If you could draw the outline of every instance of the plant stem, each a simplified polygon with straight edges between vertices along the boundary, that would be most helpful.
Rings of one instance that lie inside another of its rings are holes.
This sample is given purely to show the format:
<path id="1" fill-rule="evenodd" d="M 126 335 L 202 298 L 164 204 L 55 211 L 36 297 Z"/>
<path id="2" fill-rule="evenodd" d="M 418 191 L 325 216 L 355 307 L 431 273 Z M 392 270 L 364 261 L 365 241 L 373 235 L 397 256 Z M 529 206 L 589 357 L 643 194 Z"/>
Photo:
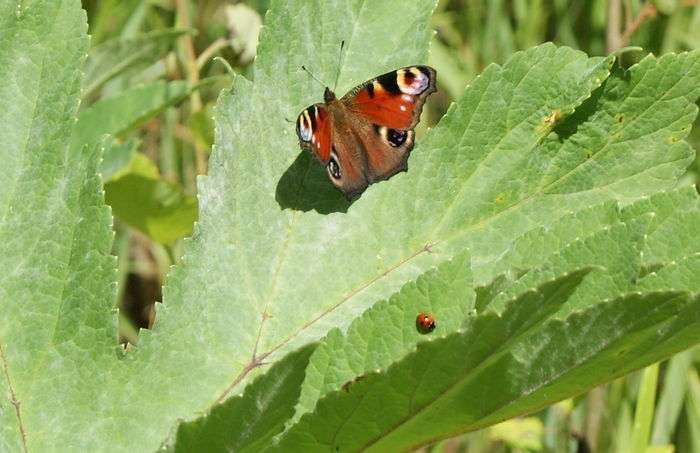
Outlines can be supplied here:
<path id="1" fill-rule="evenodd" d="M 622 6 L 619 0 L 609 0 L 608 7 L 606 33 L 606 45 L 608 53 L 612 53 L 628 45 L 632 36 L 641 25 L 649 19 L 655 17 L 657 13 L 655 6 L 649 1 L 645 2 L 637 15 L 633 19 L 631 16 L 631 6 L 629 1 L 625 2 L 625 27 L 623 33 L 620 32 L 621 14 Z"/>
<path id="2" fill-rule="evenodd" d="M 585 437 L 592 451 L 598 451 L 599 440 L 601 428 L 601 424 L 605 413 L 605 408 L 606 388 L 599 386 L 590 391 L 587 396 L 586 400 Z"/>
<path id="3" fill-rule="evenodd" d="M 621 38 L 620 46 L 622 47 L 627 46 L 633 34 L 645 21 L 656 16 L 657 11 L 654 5 L 648 0 L 643 6 L 637 16 L 628 23 L 627 24 Z"/>
<path id="4" fill-rule="evenodd" d="M 229 41 L 223 38 L 219 38 L 210 45 L 197 57 L 196 64 L 200 70 L 207 62 L 210 58 L 220 50 L 229 45 Z"/>
<path id="5" fill-rule="evenodd" d="M 191 34 L 185 34 L 180 39 L 181 44 L 185 60 L 184 62 L 187 74 L 187 80 L 190 87 L 196 86 L 199 82 L 199 69 L 197 63 L 197 59 Z M 184 28 L 191 28 L 191 22 L 187 0 L 175 0 L 178 20 L 178 26 Z M 205 174 L 207 171 L 207 160 L 206 151 L 201 144 L 195 143 L 196 174 Z M 200 95 L 197 90 L 193 90 L 190 96 L 191 115 L 202 110 L 202 103 Z"/>
<path id="6" fill-rule="evenodd" d="M 620 0 L 609 0 L 608 2 L 606 32 L 606 44 L 607 52 L 611 53 L 621 48 L 622 46 L 622 39 L 620 31 L 621 13 L 621 5 Z"/>

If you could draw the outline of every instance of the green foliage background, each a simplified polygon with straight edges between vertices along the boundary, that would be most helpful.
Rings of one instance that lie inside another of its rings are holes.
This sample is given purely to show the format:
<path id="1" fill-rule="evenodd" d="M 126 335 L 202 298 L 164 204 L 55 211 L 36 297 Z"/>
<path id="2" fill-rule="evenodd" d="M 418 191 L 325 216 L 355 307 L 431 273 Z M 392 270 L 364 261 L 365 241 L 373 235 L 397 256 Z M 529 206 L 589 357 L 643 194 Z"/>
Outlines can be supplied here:
<path id="1" fill-rule="evenodd" d="M 432 449 L 571 451 L 586 445 L 598 451 L 694 451 L 700 447 L 700 385 L 697 347 L 637 374 L 625 375 L 699 342 L 700 213 L 696 191 L 698 128 L 691 130 L 700 88 L 700 53 L 669 54 L 700 47 L 700 6 L 691 1 L 619 2 L 560 0 L 401 2 L 405 21 L 396 21 L 396 2 L 293 2 L 83 1 L 42 1 L 18 2 L 0 1 L 0 97 L 9 101 L 2 117 L 3 173 L 0 274 L 2 389 L 7 398 L 0 405 L 1 450 L 168 448 L 172 449 L 399 450 L 419 447 L 467 431 L 478 431 L 434 445 Z M 426 107 L 410 172 L 374 187 L 350 207 L 326 182 L 321 168 L 296 149 L 294 131 L 285 120 L 320 97 L 320 88 L 297 68 L 304 63 L 324 81 L 339 72 L 339 93 L 383 71 L 428 60 L 438 70 L 440 91 Z M 421 336 L 412 325 L 417 311 L 432 311 L 440 322 L 435 335 Z M 646 51 L 622 53 L 618 62 L 602 56 L 625 45 L 639 45 Z M 257 29 L 269 7 L 254 64 Z M 168 272 L 163 304 L 152 305 Z M 340 39 L 348 42 L 341 68 L 337 66 Z M 613 380 L 588 394 L 547 406 Z M 525 412 L 535 414 L 479 430 Z M 220 54 L 233 69 L 211 58 Z M 117 347 L 116 325 L 125 348 Z"/>

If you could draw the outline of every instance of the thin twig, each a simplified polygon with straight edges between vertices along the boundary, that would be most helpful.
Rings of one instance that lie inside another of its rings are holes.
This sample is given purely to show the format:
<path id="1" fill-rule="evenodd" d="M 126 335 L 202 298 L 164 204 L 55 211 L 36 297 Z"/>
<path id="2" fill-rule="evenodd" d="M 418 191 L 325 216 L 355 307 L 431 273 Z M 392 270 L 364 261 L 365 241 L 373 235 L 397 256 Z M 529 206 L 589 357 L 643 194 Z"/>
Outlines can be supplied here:
<path id="1" fill-rule="evenodd" d="M 23 452 L 28 452 L 27 441 L 27 437 L 20 408 L 21 404 L 17 398 L 10 375 L 7 359 L 1 344 L 0 342 L 0 359 L 5 377 L 6 382 L 9 392 L 10 403 L 14 406 L 15 414 L 17 420 L 21 444 Z"/>
<path id="2" fill-rule="evenodd" d="M 627 46 L 632 36 L 635 32 L 643 23 L 657 15 L 657 11 L 655 6 L 650 1 L 646 1 L 645 3 L 635 18 L 629 23 L 627 25 L 622 35 L 621 42 L 621 47 Z"/>
<path id="3" fill-rule="evenodd" d="M 188 85 L 192 90 L 199 82 L 199 69 L 197 63 L 197 59 L 191 34 L 184 34 L 180 39 L 185 59 Z M 186 0 L 175 0 L 179 25 L 179 27 L 186 28 L 191 28 L 191 24 L 188 5 Z M 195 142 L 196 174 L 205 174 L 207 171 L 207 158 L 206 151 L 201 144 Z M 195 88 L 190 95 L 191 115 L 202 110 L 202 101 L 198 91 Z"/>
<path id="4" fill-rule="evenodd" d="M 201 53 L 198 57 L 196 61 L 198 69 L 201 69 L 209 60 L 213 55 L 217 53 L 222 49 L 229 45 L 229 40 L 222 38 L 218 38 Z"/>
<path id="5" fill-rule="evenodd" d="M 625 0 L 623 5 L 625 29 L 630 25 L 633 20 L 633 13 L 631 0 Z"/>

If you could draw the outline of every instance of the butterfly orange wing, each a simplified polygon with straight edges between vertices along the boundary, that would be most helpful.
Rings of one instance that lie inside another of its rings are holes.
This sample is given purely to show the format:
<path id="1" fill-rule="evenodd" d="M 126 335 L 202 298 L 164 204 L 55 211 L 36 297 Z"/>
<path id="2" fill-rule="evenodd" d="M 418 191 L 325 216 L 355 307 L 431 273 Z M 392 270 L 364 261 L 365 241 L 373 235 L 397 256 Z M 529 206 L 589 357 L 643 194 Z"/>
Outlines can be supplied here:
<path id="1" fill-rule="evenodd" d="M 407 160 L 414 143 L 414 129 L 420 118 L 423 106 L 428 96 L 435 91 L 436 73 L 433 68 L 426 66 L 411 66 L 384 74 L 357 87 L 341 99 L 350 114 L 356 118 L 355 127 L 365 150 L 367 164 L 368 178 L 370 182 L 387 179 L 399 172 L 407 170 Z"/>
<path id="2" fill-rule="evenodd" d="M 333 122 L 333 109 L 337 109 L 340 104 L 335 100 L 332 105 L 322 104 L 315 104 L 302 111 L 297 120 L 297 134 L 299 138 L 301 147 L 308 150 L 326 167 L 326 171 L 332 183 L 350 199 L 363 191 L 369 183 L 366 176 L 364 156 L 357 153 L 357 141 L 354 135 L 343 136 L 343 131 L 335 131 L 338 125 Z"/>
<path id="3" fill-rule="evenodd" d="M 332 133 L 331 117 L 325 105 L 319 103 L 306 108 L 299 116 L 296 123 L 297 132 L 300 142 L 301 147 L 310 151 L 316 156 L 321 163 L 327 165 L 331 157 Z"/>
<path id="4" fill-rule="evenodd" d="M 406 130 L 413 129 L 418 122 L 427 96 L 436 91 L 436 73 L 434 69 L 428 66 L 414 66 L 404 68 L 384 74 L 361 85 L 352 90 L 345 96 L 341 100 L 349 110 L 357 113 L 373 124 L 391 129 Z"/>

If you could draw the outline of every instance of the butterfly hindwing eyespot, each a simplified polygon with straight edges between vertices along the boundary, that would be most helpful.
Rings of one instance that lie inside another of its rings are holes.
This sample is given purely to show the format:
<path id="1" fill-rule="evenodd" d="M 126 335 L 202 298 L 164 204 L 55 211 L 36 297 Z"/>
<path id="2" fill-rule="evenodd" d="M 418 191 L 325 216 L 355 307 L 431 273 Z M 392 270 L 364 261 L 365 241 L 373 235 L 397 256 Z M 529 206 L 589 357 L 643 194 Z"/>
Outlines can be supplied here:
<path id="1" fill-rule="evenodd" d="M 395 129 L 387 129 L 386 136 L 386 140 L 391 146 L 398 147 L 404 144 L 408 138 L 409 132 L 407 131 Z"/>
<path id="2" fill-rule="evenodd" d="M 383 140 L 391 146 L 396 148 L 402 146 L 412 135 L 412 131 L 408 130 L 404 130 L 388 128 L 383 126 L 373 125 L 376 133 L 380 135 Z"/>
<path id="3" fill-rule="evenodd" d="M 340 167 L 337 160 L 337 156 L 334 149 L 331 153 L 331 156 L 327 165 L 327 170 L 332 179 L 338 180 L 342 179 L 341 178 L 341 174 Z"/>

